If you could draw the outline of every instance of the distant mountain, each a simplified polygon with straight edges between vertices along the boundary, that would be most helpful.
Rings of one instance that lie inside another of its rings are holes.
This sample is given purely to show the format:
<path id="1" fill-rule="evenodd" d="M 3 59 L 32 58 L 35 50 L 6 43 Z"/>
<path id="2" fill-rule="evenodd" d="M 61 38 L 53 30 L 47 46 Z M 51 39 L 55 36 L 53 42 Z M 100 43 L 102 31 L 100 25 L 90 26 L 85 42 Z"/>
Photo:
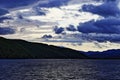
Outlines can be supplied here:
<path id="1" fill-rule="evenodd" d="M 90 58 L 99 59 L 120 59 L 120 49 L 116 49 L 116 51 L 114 48 L 113 50 L 109 50 L 101 52 L 95 52 L 89 51 L 91 52 L 85 52 L 84 54 L 90 57 Z"/>
<path id="2" fill-rule="evenodd" d="M 26 58 L 27 60 L 27 58 L 31 59 L 35 58 L 34 59 L 40 58 L 38 59 L 83 59 L 88 58 L 88 57 L 78 51 L 73 50 L 66 48 L 57 47 L 50 45 L 43 44 L 39 43 L 33 43 L 22 40 L 17 40 L 7 39 L 0 37 L 0 58 L 9 59 L 9 58 L 16 59 L 16 58 L 18 59 L 23 58 L 21 59 Z"/>

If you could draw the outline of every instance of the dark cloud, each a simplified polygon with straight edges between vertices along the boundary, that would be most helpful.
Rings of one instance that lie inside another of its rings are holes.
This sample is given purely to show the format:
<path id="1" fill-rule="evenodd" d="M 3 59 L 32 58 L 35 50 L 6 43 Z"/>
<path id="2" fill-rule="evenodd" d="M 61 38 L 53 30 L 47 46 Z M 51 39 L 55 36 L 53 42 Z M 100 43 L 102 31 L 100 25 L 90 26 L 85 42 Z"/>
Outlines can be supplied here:
<path id="1" fill-rule="evenodd" d="M 109 35 L 105 36 L 104 34 L 101 36 L 93 36 L 89 39 L 94 40 L 100 42 L 108 42 L 106 41 L 115 42 L 120 42 L 120 36 L 118 35 Z"/>
<path id="2" fill-rule="evenodd" d="M 85 40 L 89 41 L 93 41 L 104 42 L 110 41 L 111 42 L 120 42 L 120 35 L 118 34 L 81 34 L 81 36 L 80 37 Z"/>
<path id="3" fill-rule="evenodd" d="M 91 13 L 100 15 L 106 17 L 112 16 L 116 16 L 120 15 L 120 9 L 119 9 L 116 1 L 114 0 L 112 0 L 112 2 L 109 0 L 109 2 L 106 2 L 101 5 L 97 6 L 96 6 L 92 4 L 90 4 L 86 5 L 86 4 L 82 6 L 82 10 L 86 12 L 91 12 Z M 113 1 L 114 1 L 114 2 L 113 3 Z"/>
<path id="4" fill-rule="evenodd" d="M 61 34 L 64 30 L 64 28 L 55 26 L 54 30 L 56 34 Z"/>
<path id="5" fill-rule="evenodd" d="M 95 0 L 93 1 L 97 1 L 100 2 L 98 1 L 109 2 L 114 2 L 118 0 Z"/>
<path id="6" fill-rule="evenodd" d="M 82 10 L 86 12 L 88 12 L 99 15 L 104 17 L 104 19 L 98 20 L 97 21 L 93 20 L 80 24 L 79 23 L 78 30 L 79 32 L 83 33 L 81 37 L 82 38 L 88 41 L 93 41 L 104 42 L 108 41 L 113 42 L 119 42 L 120 40 L 120 35 L 119 37 L 120 31 L 120 17 L 119 19 L 120 13 L 120 8 L 119 10 L 117 0 L 94 0 L 97 1 L 103 1 L 103 4 L 97 6 L 92 4 L 90 4 L 86 5 L 86 4 L 82 6 Z M 91 35 L 91 33 L 94 33 L 94 35 Z"/>
<path id="7" fill-rule="evenodd" d="M 46 8 L 51 7 L 59 7 L 63 5 L 65 5 L 71 0 L 43 0 L 45 1 L 41 0 L 0 0 L 0 7 L 9 9 L 14 8 L 25 6 L 31 5 L 38 2 L 40 3 L 36 6 L 43 7 L 48 7 Z"/>
<path id="8" fill-rule="evenodd" d="M 101 34 L 103 33 L 99 34 L 95 33 L 90 34 L 92 33 L 85 34 L 87 33 L 84 33 L 80 34 L 76 34 L 70 35 L 74 38 L 73 39 L 77 38 L 75 39 L 80 39 L 84 41 L 91 42 L 95 41 L 100 42 L 105 42 L 110 41 L 108 42 L 113 42 L 117 43 L 118 42 L 119 44 L 120 40 L 120 35 L 118 34 Z"/>
<path id="9" fill-rule="evenodd" d="M 0 8 L 0 16 L 4 15 L 10 12 L 6 11 L 8 10 L 3 9 Z"/>
<path id="10" fill-rule="evenodd" d="M 40 0 L 0 0 L 0 7 L 5 8 L 14 8 L 23 6 L 27 6 L 36 2 Z"/>
<path id="11" fill-rule="evenodd" d="M 1 35 L 14 34 L 15 32 L 15 30 L 8 27 L 3 27 L 5 28 L 1 27 L 0 28 L 0 35 Z"/>
<path id="12" fill-rule="evenodd" d="M 4 20 L 9 20 L 13 18 L 8 17 L 0 17 L 0 23 L 3 23 Z"/>
<path id="13" fill-rule="evenodd" d="M 79 24 L 78 29 L 79 32 L 86 33 L 100 33 L 113 34 L 120 34 L 120 19 L 112 18 L 108 18 L 104 19 L 96 21 L 92 20 L 81 24 Z"/>
<path id="14" fill-rule="evenodd" d="M 24 19 L 22 15 L 18 14 L 18 18 L 20 19 Z"/>
<path id="15" fill-rule="evenodd" d="M 45 3 L 41 4 L 40 2 L 39 7 L 48 7 L 46 8 L 53 7 L 59 7 L 63 5 L 67 5 L 67 3 L 71 0 L 49 0 L 48 3 Z"/>
<path id="16" fill-rule="evenodd" d="M 69 25 L 69 27 L 65 28 L 69 31 L 77 31 L 77 29 L 73 26 L 75 25 Z"/>
<path id="17" fill-rule="evenodd" d="M 37 16 L 38 15 L 46 15 L 46 11 L 43 10 L 39 7 L 36 6 L 32 8 L 35 10 Z"/>
<path id="18" fill-rule="evenodd" d="M 45 35 L 41 38 L 47 39 L 48 38 L 52 38 L 52 36 L 50 35 Z"/>

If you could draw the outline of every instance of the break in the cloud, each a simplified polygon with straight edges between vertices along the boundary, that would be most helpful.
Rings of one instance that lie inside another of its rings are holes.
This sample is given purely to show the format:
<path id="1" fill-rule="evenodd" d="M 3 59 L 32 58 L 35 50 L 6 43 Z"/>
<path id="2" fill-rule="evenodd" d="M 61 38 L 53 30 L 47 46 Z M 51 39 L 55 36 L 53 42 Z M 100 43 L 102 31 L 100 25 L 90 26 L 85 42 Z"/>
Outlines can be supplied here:
<path id="1" fill-rule="evenodd" d="M 0 27 L 0 35 L 1 35 L 14 34 L 15 32 L 15 30 L 8 27 Z"/>
<path id="2" fill-rule="evenodd" d="M 119 9 L 117 1 L 114 0 L 114 2 L 110 0 L 108 1 L 110 2 L 105 2 L 102 4 L 97 6 L 92 4 L 86 4 L 82 6 L 82 10 L 86 12 L 90 12 L 91 13 L 100 15 L 104 17 L 115 16 L 116 16 L 120 15 L 120 9 Z"/>
<path id="3" fill-rule="evenodd" d="M 94 21 L 96 20 L 93 20 L 86 22 L 82 24 L 79 24 L 78 29 L 79 32 L 86 33 L 100 33 L 113 34 L 120 34 L 120 19 L 112 18 L 105 18 L 105 19 Z"/>

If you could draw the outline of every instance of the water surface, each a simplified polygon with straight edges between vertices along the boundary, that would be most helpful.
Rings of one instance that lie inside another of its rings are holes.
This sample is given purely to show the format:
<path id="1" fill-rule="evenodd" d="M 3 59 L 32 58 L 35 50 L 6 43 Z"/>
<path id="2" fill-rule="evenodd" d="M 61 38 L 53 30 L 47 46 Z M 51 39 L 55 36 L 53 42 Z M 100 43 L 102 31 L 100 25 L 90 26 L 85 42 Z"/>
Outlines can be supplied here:
<path id="1" fill-rule="evenodd" d="M 21 59 L 23 60 L 0 60 L 0 80 L 120 80 L 120 60 L 76 60 L 60 59 L 62 60 L 56 59 L 35 59 L 27 60 Z"/>

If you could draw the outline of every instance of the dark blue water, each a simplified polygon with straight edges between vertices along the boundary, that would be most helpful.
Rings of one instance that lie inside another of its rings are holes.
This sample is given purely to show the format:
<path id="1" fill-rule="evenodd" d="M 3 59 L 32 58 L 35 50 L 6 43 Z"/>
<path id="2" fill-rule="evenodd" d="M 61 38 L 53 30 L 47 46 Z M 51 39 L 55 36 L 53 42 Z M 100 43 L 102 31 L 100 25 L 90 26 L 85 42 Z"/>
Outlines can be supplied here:
<path id="1" fill-rule="evenodd" d="M 0 80 L 120 80 L 120 60 L 63 60 L 58 60 L 54 59 L 50 60 L 49 59 L 45 60 L 41 60 L 38 59 L 34 60 L 0 60 Z"/>

